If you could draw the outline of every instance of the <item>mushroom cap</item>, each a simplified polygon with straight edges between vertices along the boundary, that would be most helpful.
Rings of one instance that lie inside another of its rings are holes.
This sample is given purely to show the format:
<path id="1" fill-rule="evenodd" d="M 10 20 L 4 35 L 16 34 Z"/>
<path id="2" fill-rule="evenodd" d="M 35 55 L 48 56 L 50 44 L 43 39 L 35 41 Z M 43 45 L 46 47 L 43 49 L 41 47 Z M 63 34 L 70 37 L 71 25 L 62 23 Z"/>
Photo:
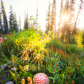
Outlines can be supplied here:
<path id="1" fill-rule="evenodd" d="M 47 75 L 43 73 L 38 73 L 34 76 L 33 80 L 34 84 L 49 84 L 49 79 Z"/>

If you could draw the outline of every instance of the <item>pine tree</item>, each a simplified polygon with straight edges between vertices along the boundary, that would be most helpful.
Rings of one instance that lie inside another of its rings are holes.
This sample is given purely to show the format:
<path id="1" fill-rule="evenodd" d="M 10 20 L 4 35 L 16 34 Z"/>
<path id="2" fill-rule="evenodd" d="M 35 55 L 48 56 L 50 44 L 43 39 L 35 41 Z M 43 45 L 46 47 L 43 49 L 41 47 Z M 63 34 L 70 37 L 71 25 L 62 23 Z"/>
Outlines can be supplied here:
<path id="1" fill-rule="evenodd" d="M 70 5 L 70 22 L 72 19 L 73 16 L 74 18 L 74 11 L 75 11 L 74 7 L 75 1 L 73 0 L 71 0 Z"/>
<path id="2" fill-rule="evenodd" d="M 0 35 L 2 32 L 2 24 L 1 15 L 1 11 L 0 13 Z"/>
<path id="3" fill-rule="evenodd" d="M 52 35 L 53 33 L 56 40 L 56 0 L 53 0 L 52 11 L 51 11 L 50 7 L 50 3 L 49 1 L 49 6 L 47 14 L 46 23 L 46 33 L 48 36 L 48 32 L 49 30 L 52 31 Z"/>
<path id="4" fill-rule="evenodd" d="M 21 32 L 21 19 L 19 15 L 19 29 Z"/>
<path id="5" fill-rule="evenodd" d="M 53 0 L 53 1 L 52 14 L 51 21 L 52 27 L 51 28 L 54 34 L 55 34 L 55 39 L 56 37 L 56 0 Z"/>
<path id="6" fill-rule="evenodd" d="M 1 1 L 1 7 L 3 15 L 3 19 L 4 29 L 4 33 L 7 34 L 8 32 L 8 24 L 6 14 L 4 5 L 2 0 Z"/>
<path id="7" fill-rule="evenodd" d="M 37 3 L 37 8 L 36 19 L 36 29 L 38 29 L 38 1 Z"/>
<path id="8" fill-rule="evenodd" d="M 13 28 L 15 32 L 18 32 L 19 28 L 18 29 L 18 24 L 16 18 L 16 14 L 14 14 L 13 21 Z"/>
<path id="9" fill-rule="evenodd" d="M 80 0 L 80 4 L 79 9 L 77 16 L 75 23 L 73 32 L 71 33 L 76 34 L 77 33 L 76 30 L 77 32 L 76 25 L 77 21 L 81 10 L 82 8 L 83 1 L 81 0 Z M 72 1 L 73 1 L 74 0 L 72 0 Z"/>
<path id="10" fill-rule="evenodd" d="M 61 4 L 60 9 L 59 18 L 60 20 L 58 24 L 59 28 L 57 31 L 58 31 L 58 39 L 59 41 L 59 36 L 61 29 L 61 20 L 63 12 L 63 0 L 61 0 Z M 63 34 L 62 33 L 62 35 L 63 35 Z"/>
<path id="11" fill-rule="evenodd" d="M 24 29 L 27 30 L 28 28 L 28 12 L 24 21 Z"/>
<path id="12" fill-rule="evenodd" d="M 61 0 L 61 5 L 60 12 L 59 16 L 60 20 L 58 24 L 59 28 L 61 25 L 61 19 L 63 12 L 63 0 Z"/>
<path id="13" fill-rule="evenodd" d="M 69 33 L 70 33 L 70 31 L 69 27 L 70 28 L 68 24 L 68 22 L 69 20 L 66 21 L 66 20 L 62 23 L 63 25 L 61 30 L 62 34 L 62 38 L 61 36 L 63 42 L 64 41 L 65 42 L 67 38 L 66 39 L 67 35 L 67 33 L 70 37 Z M 69 7 L 70 9 L 69 4 L 69 0 L 66 0 L 66 1 L 63 11 L 63 15 L 66 15 L 66 17 L 69 17 Z M 68 36 L 68 38 L 69 38 L 69 37 Z M 68 32 L 68 31 L 69 31 L 69 32 Z"/>
<path id="14" fill-rule="evenodd" d="M 48 15 L 46 11 L 46 16 L 47 14 L 46 23 L 46 33 L 48 36 L 48 31 L 52 31 L 51 26 L 51 14 L 50 5 L 50 1 L 49 4 L 48 13 Z"/>
<path id="15" fill-rule="evenodd" d="M 48 36 L 48 30 L 49 32 L 48 26 L 48 22 L 47 24 L 48 19 L 47 18 L 47 10 L 46 12 L 46 31 L 45 32 Z"/>
<path id="16" fill-rule="evenodd" d="M 51 16 L 52 14 L 51 19 L 51 29 L 54 33 L 54 4 L 53 5 L 52 8 L 52 13 Z M 54 0 L 53 1 L 53 3 L 54 3 Z"/>
<path id="17" fill-rule="evenodd" d="M 16 18 L 16 16 L 13 11 L 12 6 L 10 6 L 10 10 L 9 23 L 9 32 L 15 32 L 13 31 L 18 32 L 18 26 Z"/>
<path id="18" fill-rule="evenodd" d="M 13 32 L 14 31 L 13 26 L 13 18 L 14 16 L 12 6 L 10 6 L 10 10 L 9 14 L 10 12 L 9 21 L 9 32 Z"/>
<path id="19" fill-rule="evenodd" d="M 38 18 L 39 14 L 38 13 L 38 1 L 37 3 L 37 7 L 36 16 L 34 22 L 34 26 L 36 30 L 40 29 L 40 26 Z"/>
<path id="20" fill-rule="evenodd" d="M 64 7 L 62 11 L 62 15 L 66 15 L 66 17 L 68 17 L 67 20 L 66 20 L 61 23 L 63 26 L 61 27 L 62 37 L 61 38 L 62 38 L 62 41 L 69 42 L 71 41 L 71 38 L 72 38 L 71 32 L 72 32 L 73 26 L 74 24 L 72 24 L 75 19 L 74 19 L 74 5 L 73 4 L 75 4 L 74 0 L 71 0 L 71 2 L 69 2 L 69 0 L 66 0 L 66 2 Z M 72 4 L 72 3 L 74 3 Z"/>

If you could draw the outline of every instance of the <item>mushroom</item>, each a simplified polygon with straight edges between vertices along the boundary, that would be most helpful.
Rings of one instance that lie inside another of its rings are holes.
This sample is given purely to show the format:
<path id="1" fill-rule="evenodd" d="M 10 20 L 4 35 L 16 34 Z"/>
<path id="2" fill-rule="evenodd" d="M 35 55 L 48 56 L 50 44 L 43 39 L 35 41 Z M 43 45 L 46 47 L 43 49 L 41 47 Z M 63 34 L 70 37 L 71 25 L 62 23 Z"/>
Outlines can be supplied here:
<path id="1" fill-rule="evenodd" d="M 33 83 L 36 84 L 49 84 L 49 79 L 47 75 L 43 73 L 38 73 L 34 76 L 33 81 Z"/>

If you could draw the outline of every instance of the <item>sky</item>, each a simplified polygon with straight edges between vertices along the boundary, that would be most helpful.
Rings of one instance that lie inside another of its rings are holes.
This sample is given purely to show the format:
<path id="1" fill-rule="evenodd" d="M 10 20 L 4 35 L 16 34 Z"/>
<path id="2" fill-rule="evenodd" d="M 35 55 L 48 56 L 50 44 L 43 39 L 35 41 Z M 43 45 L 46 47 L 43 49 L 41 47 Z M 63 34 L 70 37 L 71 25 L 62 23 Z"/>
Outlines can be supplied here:
<path id="1" fill-rule="evenodd" d="M 3 0 L 3 1 L 5 8 L 7 16 L 9 17 L 10 5 L 13 6 L 13 10 L 16 14 L 17 18 L 18 21 L 19 19 L 19 14 L 21 18 L 21 25 L 23 28 L 25 15 L 27 12 L 28 10 L 28 18 L 32 15 L 33 15 L 34 19 L 37 11 L 37 1 L 38 1 L 38 12 L 39 18 L 38 16 L 39 20 L 39 24 L 40 22 L 42 27 L 41 28 L 42 30 L 46 30 L 45 29 L 46 20 L 45 22 L 46 16 L 46 12 L 48 9 L 49 1 L 52 2 L 52 0 L 7 0 Z"/>
<path id="2" fill-rule="evenodd" d="M 24 19 L 27 12 L 28 12 L 28 19 L 32 14 L 34 18 L 35 18 L 37 10 L 37 5 L 38 7 L 38 14 L 39 18 L 38 16 L 38 21 L 41 25 L 41 29 L 44 30 L 45 30 L 46 22 L 46 11 L 48 11 L 49 1 L 50 1 L 52 5 L 53 0 L 3 0 L 3 1 L 5 8 L 8 19 L 9 19 L 9 17 L 10 5 L 13 7 L 13 11 L 16 13 L 17 21 L 19 21 L 19 15 L 21 18 L 21 27 L 23 28 L 24 23 Z M 80 21 L 81 21 L 79 27 L 84 28 L 84 10 L 80 13 L 79 17 L 81 18 Z M 60 7 L 60 0 L 56 0 L 57 4 L 56 5 L 57 10 L 56 10 L 58 14 Z M 77 1 L 76 10 L 79 9 L 77 8 L 80 3 L 78 1 L 80 0 L 75 0 Z M 37 4 L 38 1 L 38 6 Z M 77 17 L 77 14 L 76 15 Z"/>

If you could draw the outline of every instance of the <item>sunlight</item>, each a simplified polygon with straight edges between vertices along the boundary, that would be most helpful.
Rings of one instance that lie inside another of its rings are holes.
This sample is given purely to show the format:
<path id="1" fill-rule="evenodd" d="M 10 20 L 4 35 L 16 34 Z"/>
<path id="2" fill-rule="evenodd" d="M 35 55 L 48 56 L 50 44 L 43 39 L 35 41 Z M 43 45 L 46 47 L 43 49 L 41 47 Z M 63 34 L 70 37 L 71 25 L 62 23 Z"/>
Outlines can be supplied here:
<path id="1" fill-rule="evenodd" d="M 62 21 L 68 21 L 69 19 L 69 15 L 62 15 L 61 20 Z"/>

